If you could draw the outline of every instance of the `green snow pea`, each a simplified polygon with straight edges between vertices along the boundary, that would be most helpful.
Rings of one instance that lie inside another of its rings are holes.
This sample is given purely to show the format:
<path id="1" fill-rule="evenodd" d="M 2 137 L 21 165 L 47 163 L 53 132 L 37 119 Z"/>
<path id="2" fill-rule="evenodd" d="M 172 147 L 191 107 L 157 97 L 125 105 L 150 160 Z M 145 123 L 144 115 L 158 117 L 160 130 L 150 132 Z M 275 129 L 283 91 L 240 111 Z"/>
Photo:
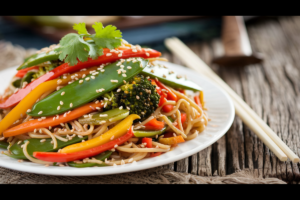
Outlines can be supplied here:
<path id="1" fill-rule="evenodd" d="M 155 137 L 156 135 L 160 135 L 165 132 L 165 131 L 167 128 L 168 127 L 164 127 L 163 129 L 155 131 L 150 131 L 138 130 L 134 130 L 133 132 L 136 138 L 137 137 Z"/>
<path id="2" fill-rule="evenodd" d="M 27 58 L 24 63 L 17 68 L 17 70 L 19 70 L 34 66 L 42 63 L 48 61 L 57 60 L 59 56 L 59 53 L 58 53 L 53 50 L 47 53 L 43 52 L 38 54 L 35 54 Z"/>
<path id="3" fill-rule="evenodd" d="M 91 167 L 96 166 L 100 167 L 107 166 L 107 164 L 103 163 L 102 164 L 92 163 L 76 163 L 72 161 L 73 162 L 68 162 L 68 165 L 72 167 L 82 168 L 87 167 Z M 93 157 L 96 158 L 98 160 L 104 161 L 107 158 L 112 154 L 112 151 L 108 151 L 104 152 Z"/>
<path id="4" fill-rule="evenodd" d="M 183 77 L 182 77 L 163 67 L 157 66 L 149 66 L 145 68 L 144 68 L 141 74 L 148 76 L 154 79 L 156 78 L 161 82 L 173 88 L 178 89 L 182 89 L 191 90 L 195 92 L 200 91 L 202 91 L 202 88 L 197 84 L 191 81 L 187 80 Z"/>
<path id="5" fill-rule="evenodd" d="M 57 148 L 55 149 L 53 149 L 53 144 L 51 144 L 52 139 L 50 138 L 45 140 L 47 141 L 43 142 L 40 142 L 41 139 L 32 138 L 27 140 L 25 140 L 19 144 L 15 143 L 14 145 L 10 147 L 11 154 L 8 156 L 18 159 L 27 159 L 25 156 L 21 147 L 25 142 L 29 141 L 29 143 L 27 147 L 27 151 L 30 156 L 32 156 L 34 151 L 45 152 L 53 152 L 57 151 L 62 148 L 69 145 L 80 142 L 83 140 L 87 140 L 88 136 L 87 136 L 80 138 L 77 136 L 72 139 L 65 142 L 58 140 L 57 141 Z"/>
<path id="6" fill-rule="evenodd" d="M 100 112 L 92 115 L 91 118 L 86 118 L 82 117 L 78 119 L 79 123 L 84 124 L 96 125 L 100 125 L 102 121 L 105 121 L 114 122 L 125 118 L 129 115 L 129 111 L 127 109 L 123 109 L 121 110 L 118 108 L 104 112 Z M 101 117 L 99 116 L 102 115 Z"/>
<path id="7" fill-rule="evenodd" d="M 12 85 L 17 88 L 20 88 L 21 86 L 22 79 L 16 79 L 13 83 L 12 81 Z"/>
<path id="8" fill-rule="evenodd" d="M 50 116 L 63 113 L 70 110 L 78 107 L 92 101 L 106 93 L 110 91 L 115 89 L 124 84 L 123 80 L 124 81 L 128 81 L 134 76 L 140 73 L 143 69 L 148 64 L 148 60 L 144 60 L 143 58 L 136 58 L 137 62 L 128 62 L 126 61 L 122 63 L 123 70 L 126 70 L 126 75 L 124 78 L 123 73 L 118 74 L 118 70 L 121 70 L 120 66 L 118 65 L 119 61 L 108 65 L 102 70 L 97 70 L 96 72 L 74 82 L 51 94 L 45 98 L 38 102 L 33 106 L 32 111 L 27 113 L 28 115 L 37 117 Z M 42 114 L 37 114 L 42 110 Z"/>
<path id="9" fill-rule="evenodd" d="M 20 82 L 20 87 L 22 87 L 24 82 L 30 83 L 32 79 L 34 74 L 35 74 L 37 73 L 33 71 L 29 71 L 29 73 L 28 71 L 22 79 L 21 84 Z"/>

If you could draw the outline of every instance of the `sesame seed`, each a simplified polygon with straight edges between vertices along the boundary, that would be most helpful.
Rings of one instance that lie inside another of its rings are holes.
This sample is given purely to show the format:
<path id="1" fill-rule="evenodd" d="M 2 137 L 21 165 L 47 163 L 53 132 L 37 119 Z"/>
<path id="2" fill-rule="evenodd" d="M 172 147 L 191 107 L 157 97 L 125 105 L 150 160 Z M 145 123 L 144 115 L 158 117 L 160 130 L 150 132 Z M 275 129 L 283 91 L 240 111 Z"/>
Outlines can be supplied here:
<path id="1" fill-rule="evenodd" d="M 119 81 L 117 80 L 111 80 L 111 82 L 113 82 L 117 83 Z"/>
<path id="2" fill-rule="evenodd" d="M 143 68 L 142 62 L 141 64 L 140 62 L 140 67 Z"/>
<path id="3" fill-rule="evenodd" d="M 176 78 L 179 79 L 183 77 L 181 75 L 177 75 Z"/>
<path id="4" fill-rule="evenodd" d="M 100 107 L 96 107 L 97 111 L 98 110 L 102 109 Z"/>
<path id="5" fill-rule="evenodd" d="M 73 103 L 70 103 L 70 107 L 73 107 Z"/>
<path id="6" fill-rule="evenodd" d="M 34 129 L 34 133 L 38 132 L 37 131 L 37 129 Z"/>
<path id="7" fill-rule="evenodd" d="M 133 158 L 130 158 L 128 161 L 129 163 L 133 161 Z"/>
<path id="8" fill-rule="evenodd" d="M 126 82 L 127 81 L 123 80 L 123 83 L 126 84 Z"/>
<path id="9" fill-rule="evenodd" d="M 130 66 L 128 66 L 127 69 L 132 69 L 132 67 Z"/>
<path id="10" fill-rule="evenodd" d="M 83 83 L 83 80 L 80 80 L 79 83 Z"/>
<path id="11" fill-rule="evenodd" d="M 57 82 L 57 84 L 59 84 L 63 81 L 59 79 L 58 79 Z"/>
<path id="12" fill-rule="evenodd" d="M 23 160 L 21 159 L 19 159 L 18 162 L 23 162 Z"/>
<path id="13" fill-rule="evenodd" d="M 124 166 L 125 162 L 122 158 L 121 163 L 122 166 L 123 164 Z"/>
<path id="14" fill-rule="evenodd" d="M 111 53 L 107 53 L 106 56 L 111 56 L 113 54 Z"/>
<path id="15" fill-rule="evenodd" d="M 146 113 L 142 112 L 140 113 L 144 115 Z"/>
<path id="16" fill-rule="evenodd" d="M 122 65 L 119 67 L 123 69 L 124 67 L 124 65 Z"/>
<path id="17" fill-rule="evenodd" d="M 139 100 L 141 98 L 139 96 L 135 96 L 137 97 L 135 98 Z"/>
<path id="18" fill-rule="evenodd" d="M 107 122 L 104 120 L 100 122 L 100 125 L 105 124 Z"/>
<path id="19" fill-rule="evenodd" d="M 63 117 L 66 117 L 67 113 L 64 113 Z"/>
<path id="20" fill-rule="evenodd" d="M 122 56 L 121 52 L 119 55 L 118 53 L 118 57 L 122 57 Z"/>
<path id="21" fill-rule="evenodd" d="M 123 106 L 120 106 L 119 109 L 122 110 L 123 108 Z"/>
<path id="22" fill-rule="evenodd" d="M 49 130 L 53 129 L 51 128 L 53 127 L 49 126 Z"/>
<path id="23" fill-rule="evenodd" d="M 84 80 L 89 81 L 91 79 L 88 77 Z"/>
<path id="24" fill-rule="evenodd" d="M 59 107 L 58 105 L 57 110 L 60 110 L 60 106 Z"/>
<path id="25" fill-rule="evenodd" d="M 18 144 L 19 144 L 23 141 L 20 141 L 22 140 L 18 141 L 17 145 Z"/>
<path id="26" fill-rule="evenodd" d="M 118 147 L 117 143 L 114 147 L 115 148 L 117 148 Z"/>
<path id="27" fill-rule="evenodd" d="M 60 105 L 63 105 L 63 101 L 60 101 Z"/>
<path id="28" fill-rule="evenodd" d="M 120 92 L 121 91 L 120 87 L 117 91 L 118 92 Z"/>
<path id="29" fill-rule="evenodd" d="M 62 92 L 61 95 L 62 96 L 66 93 L 64 92 Z"/>
<path id="30" fill-rule="evenodd" d="M 63 76 L 63 79 L 67 79 L 67 76 Z"/>
<path id="31" fill-rule="evenodd" d="M 95 79 L 95 76 L 91 76 L 92 79 Z"/>
<path id="32" fill-rule="evenodd" d="M 101 114 L 98 116 L 103 117 L 107 117 L 109 115 L 107 114 Z"/>
<path id="33" fill-rule="evenodd" d="M 83 138 L 83 136 L 82 135 L 78 135 L 79 138 Z"/>
<path id="34" fill-rule="evenodd" d="M 127 105 L 127 109 L 130 110 L 130 109 Z"/>
<path id="35" fill-rule="evenodd" d="M 99 100 L 98 100 L 94 103 L 97 104 L 99 103 Z"/>
<path id="36" fill-rule="evenodd" d="M 149 58 L 150 54 L 147 52 L 146 53 L 146 54 Z"/>
<path id="37" fill-rule="evenodd" d="M 167 75 L 163 74 L 163 77 L 166 78 L 166 76 Z"/>
<path id="38" fill-rule="evenodd" d="M 59 119 L 59 115 L 56 115 L 56 119 Z"/>
<path id="39" fill-rule="evenodd" d="M 154 70 L 152 68 L 151 73 L 154 73 Z"/>
<path id="40" fill-rule="evenodd" d="M 42 121 L 41 117 L 40 119 L 39 117 L 38 121 Z"/>
<path id="41" fill-rule="evenodd" d="M 85 78 L 86 76 L 86 74 L 84 74 L 83 73 L 82 78 Z"/>
<path id="42" fill-rule="evenodd" d="M 39 141 L 42 143 L 46 141 L 47 140 L 43 139 Z"/>
<path id="43" fill-rule="evenodd" d="M 103 72 L 106 70 L 102 69 L 99 71 Z"/>
<path id="44" fill-rule="evenodd" d="M 31 109 L 28 109 L 27 112 L 31 112 Z"/>
<path id="45" fill-rule="evenodd" d="M 127 77 L 127 75 L 126 74 L 122 74 L 123 77 Z"/>
<path id="46" fill-rule="evenodd" d="M 42 129 L 39 129 L 39 133 L 42 133 Z"/>

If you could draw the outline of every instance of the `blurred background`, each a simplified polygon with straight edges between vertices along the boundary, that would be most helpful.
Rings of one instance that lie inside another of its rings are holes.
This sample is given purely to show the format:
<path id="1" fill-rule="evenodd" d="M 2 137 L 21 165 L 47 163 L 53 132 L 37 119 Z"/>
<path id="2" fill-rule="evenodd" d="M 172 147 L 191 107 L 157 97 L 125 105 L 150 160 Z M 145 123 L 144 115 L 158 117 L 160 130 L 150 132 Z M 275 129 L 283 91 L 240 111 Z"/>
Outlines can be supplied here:
<path id="1" fill-rule="evenodd" d="M 197 40 L 199 41 L 212 39 L 221 35 L 222 16 L 138 16 L 0 16 L 0 40 L 11 42 L 14 45 L 19 45 L 25 48 L 33 48 L 40 49 L 55 43 L 58 43 L 61 37 L 68 33 L 73 32 L 72 27 L 74 23 L 85 22 L 90 33 L 93 33 L 91 26 L 94 22 L 99 21 L 105 25 L 112 24 L 122 31 L 124 39 L 133 44 L 138 44 L 156 49 L 160 51 L 165 50 L 163 43 L 163 40 L 168 37 L 175 36 L 186 42 Z M 243 18 L 248 21 L 258 18 L 254 16 L 248 16 Z"/>

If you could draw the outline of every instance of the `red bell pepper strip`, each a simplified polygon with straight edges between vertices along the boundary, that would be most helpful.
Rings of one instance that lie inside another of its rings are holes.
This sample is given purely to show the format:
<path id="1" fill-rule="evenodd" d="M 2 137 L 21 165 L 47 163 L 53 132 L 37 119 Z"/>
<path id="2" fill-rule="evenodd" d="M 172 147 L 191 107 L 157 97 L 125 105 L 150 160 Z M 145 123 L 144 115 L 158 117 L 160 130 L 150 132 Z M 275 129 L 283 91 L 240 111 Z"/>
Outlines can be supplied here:
<path id="1" fill-rule="evenodd" d="M 142 143 L 146 143 L 146 147 L 148 148 L 152 148 L 152 138 L 146 138 L 146 137 L 142 139 Z"/>
<path id="2" fill-rule="evenodd" d="M 183 94 L 186 94 L 184 89 L 177 89 L 177 91 Z"/>
<path id="3" fill-rule="evenodd" d="M 157 152 L 155 153 L 151 153 L 149 157 L 154 157 L 158 156 L 162 154 L 162 152 Z"/>
<path id="4" fill-rule="evenodd" d="M 154 118 L 154 119 L 151 120 L 144 125 L 145 126 L 145 130 L 159 130 L 163 129 L 165 125 L 164 122 L 160 121 L 158 121 L 158 120 Z"/>
<path id="5" fill-rule="evenodd" d="M 127 141 L 132 137 L 134 137 L 132 125 L 131 127 L 127 133 L 119 138 L 111 141 L 102 145 L 86 150 L 72 153 L 67 153 L 47 152 L 33 152 L 33 156 L 38 159 L 46 161 L 55 162 L 68 162 L 82 159 L 94 156 L 99 154 L 103 152 L 114 148 L 115 145 L 120 145 Z"/>
<path id="6" fill-rule="evenodd" d="M 105 55 L 111 51 L 108 49 L 103 49 L 103 55 L 98 57 L 99 58 L 94 60 L 89 57 L 88 61 L 83 62 L 79 61 L 75 66 L 71 66 L 67 63 L 65 63 L 47 73 L 35 80 L 29 84 L 24 88 L 19 90 L 8 98 L 4 103 L 0 103 L 0 109 L 4 109 L 12 107 L 19 103 L 20 101 L 36 87 L 43 82 L 51 80 L 56 78 L 64 74 L 78 71 L 84 68 L 90 68 L 88 67 L 98 66 L 102 64 L 116 61 L 120 59 L 125 59 L 133 57 L 141 57 L 146 59 L 149 58 L 157 57 L 161 56 L 161 53 L 155 50 L 149 50 L 145 51 L 144 48 L 137 52 L 133 52 L 131 48 L 122 48 L 123 52 L 121 57 L 114 53 L 110 57 Z M 148 57 L 146 53 L 149 55 Z"/>
<path id="7" fill-rule="evenodd" d="M 18 77 L 23 78 L 28 71 L 37 69 L 38 71 L 39 67 L 38 66 L 35 66 L 27 68 L 20 70 L 19 70 L 15 76 Z"/>
<path id="8" fill-rule="evenodd" d="M 186 120 L 186 113 L 181 113 L 181 123 L 183 124 Z"/>
<path id="9" fill-rule="evenodd" d="M 156 83 L 158 87 L 161 87 L 159 88 L 167 90 L 167 100 L 170 100 L 177 101 L 178 98 L 177 98 L 176 94 L 175 94 L 168 88 L 162 83 L 157 80 L 155 80 Z"/>
<path id="10" fill-rule="evenodd" d="M 194 96 L 194 100 L 197 105 L 201 108 L 202 108 L 202 106 L 199 96 Z"/>
<path id="11" fill-rule="evenodd" d="M 164 134 L 163 138 L 165 138 L 174 137 L 174 136 L 173 132 L 168 132 Z"/>

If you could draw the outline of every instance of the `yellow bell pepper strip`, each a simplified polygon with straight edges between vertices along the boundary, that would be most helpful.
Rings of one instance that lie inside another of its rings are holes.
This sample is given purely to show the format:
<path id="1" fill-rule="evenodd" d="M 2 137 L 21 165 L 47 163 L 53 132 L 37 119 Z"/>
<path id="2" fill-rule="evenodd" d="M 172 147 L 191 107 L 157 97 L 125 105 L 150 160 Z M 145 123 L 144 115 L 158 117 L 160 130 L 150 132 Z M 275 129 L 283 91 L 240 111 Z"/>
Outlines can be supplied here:
<path id="1" fill-rule="evenodd" d="M 82 151 L 96 147 L 104 144 L 109 142 L 114 139 L 116 139 L 122 136 L 127 133 L 128 129 L 130 128 L 132 124 L 135 119 L 140 119 L 140 116 L 139 116 L 135 114 L 131 114 L 111 129 L 102 135 L 87 141 L 71 145 L 64 148 L 59 152 L 62 153 L 72 153 Z"/>
<path id="2" fill-rule="evenodd" d="M 93 67 L 88 70 L 80 72 L 75 73 L 68 76 L 67 75 L 65 79 L 57 79 L 49 81 L 42 83 L 39 85 L 26 96 L 25 97 L 19 104 L 10 111 L 0 123 L 0 135 L 7 129 L 16 121 L 26 115 L 27 110 L 32 108 L 32 107 L 36 102 L 44 93 L 49 92 L 56 90 L 57 86 L 65 85 L 70 81 L 71 81 L 74 76 L 76 77 L 75 74 L 78 74 L 78 78 L 80 78 L 85 74 L 89 74 L 89 72 L 94 70 L 98 68 L 97 67 Z"/>
<path id="3" fill-rule="evenodd" d="M 172 137 L 166 138 L 161 138 L 160 137 L 159 142 L 166 145 L 175 145 L 179 143 L 185 142 L 185 141 L 181 135 L 179 136 Z"/>
<path id="4" fill-rule="evenodd" d="M 39 119 L 29 121 L 21 124 L 17 126 L 11 128 L 3 132 L 4 137 L 9 137 L 26 133 L 34 131 L 34 129 L 45 128 L 52 126 L 52 127 L 78 118 L 84 115 L 93 111 L 97 111 L 96 107 L 102 108 L 105 105 L 101 102 L 97 103 L 92 102 L 80 107 L 73 110 L 68 114 L 64 116 L 63 114 L 58 116 L 59 117 L 49 117 L 41 121 L 37 120 Z"/>

